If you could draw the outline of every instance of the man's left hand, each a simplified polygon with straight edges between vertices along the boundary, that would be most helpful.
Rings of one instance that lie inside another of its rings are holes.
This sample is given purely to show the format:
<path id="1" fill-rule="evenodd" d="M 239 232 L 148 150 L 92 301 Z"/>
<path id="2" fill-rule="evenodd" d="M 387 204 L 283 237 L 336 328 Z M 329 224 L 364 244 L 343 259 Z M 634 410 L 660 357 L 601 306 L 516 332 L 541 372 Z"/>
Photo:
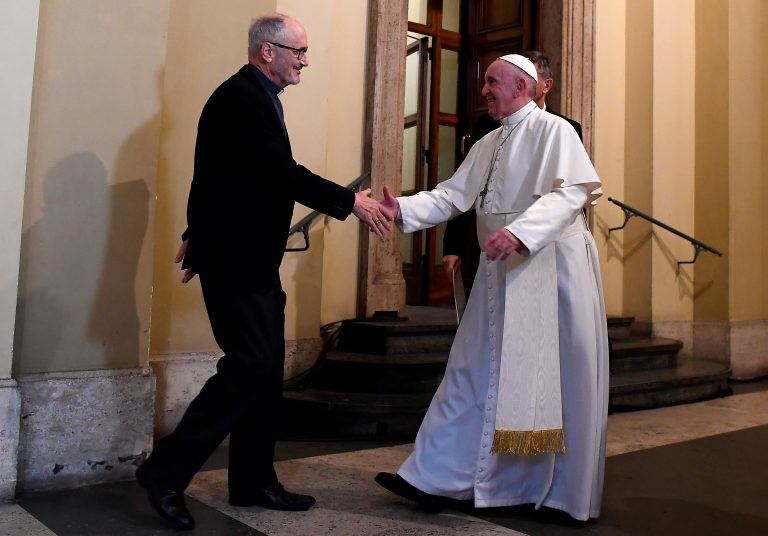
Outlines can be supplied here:
<path id="1" fill-rule="evenodd" d="M 490 260 L 495 260 L 499 258 L 503 260 L 507 259 L 511 254 L 526 247 L 506 228 L 501 228 L 492 234 L 489 238 L 485 246 L 486 258 Z"/>
<path id="2" fill-rule="evenodd" d="M 189 241 L 189 239 L 185 239 L 182 243 L 175 257 L 174 262 L 179 263 L 183 261 Z M 185 271 L 181 281 L 183 283 L 187 283 L 194 278 L 196 274 L 191 268 L 187 268 Z"/>

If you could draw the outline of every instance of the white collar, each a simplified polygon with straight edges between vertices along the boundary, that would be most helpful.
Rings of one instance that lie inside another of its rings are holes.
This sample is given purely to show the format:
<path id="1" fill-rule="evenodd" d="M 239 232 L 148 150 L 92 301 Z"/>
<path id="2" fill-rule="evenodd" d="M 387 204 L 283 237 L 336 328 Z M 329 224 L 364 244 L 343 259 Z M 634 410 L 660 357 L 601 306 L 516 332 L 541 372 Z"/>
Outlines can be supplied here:
<path id="1" fill-rule="evenodd" d="M 510 115 L 505 117 L 500 120 L 504 128 L 508 128 L 516 126 L 523 119 L 535 108 L 538 108 L 537 104 L 532 100 L 522 107 Z"/>

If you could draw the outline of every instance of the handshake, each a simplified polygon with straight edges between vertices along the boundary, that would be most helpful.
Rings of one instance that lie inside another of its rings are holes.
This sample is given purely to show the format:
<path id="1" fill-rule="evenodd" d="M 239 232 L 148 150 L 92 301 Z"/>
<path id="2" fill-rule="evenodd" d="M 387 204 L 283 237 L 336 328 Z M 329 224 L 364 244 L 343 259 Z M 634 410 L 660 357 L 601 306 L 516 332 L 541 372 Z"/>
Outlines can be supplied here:
<path id="1" fill-rule="evenodd" d="M 383 200 L 379 201 L 370 197 L 371 192 L 370 188 L 355 194 L 355 200 L 353 211 L 357 218 L 369 226 L 370 230 L 378 236 L 382 236 L 391 231 L 392 224 L 390 223 L 397 217 L 399 203 L 385 185 L 383 192 Z"/>

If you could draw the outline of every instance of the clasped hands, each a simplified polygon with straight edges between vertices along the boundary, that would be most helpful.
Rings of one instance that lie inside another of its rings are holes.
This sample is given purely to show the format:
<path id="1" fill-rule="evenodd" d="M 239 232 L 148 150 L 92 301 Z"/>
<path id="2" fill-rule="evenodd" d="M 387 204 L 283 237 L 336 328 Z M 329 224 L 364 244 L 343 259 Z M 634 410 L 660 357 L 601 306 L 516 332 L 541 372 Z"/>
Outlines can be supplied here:
<path id="1" fill-rule="evenodd" d="M 370 230 L 378 236 L 382 236 L 391 231 L 392 223 L 397 214 L 397 200 L 392 196 L 387 187 L 384 187 L 384 200 L 380 202 L 375 199 L 370 197 L 371 193 L 371 189 L 369 188 L 355 194 L 355 200 L 353 212 L 357 218 L 369 226 Z"/>

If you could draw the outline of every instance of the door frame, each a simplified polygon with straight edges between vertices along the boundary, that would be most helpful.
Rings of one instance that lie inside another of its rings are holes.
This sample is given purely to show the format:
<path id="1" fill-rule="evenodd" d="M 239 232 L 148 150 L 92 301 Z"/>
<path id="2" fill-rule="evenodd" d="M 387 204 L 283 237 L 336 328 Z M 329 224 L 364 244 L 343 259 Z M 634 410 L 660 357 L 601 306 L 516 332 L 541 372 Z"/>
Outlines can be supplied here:
<path id="1" fill-rule="evenodd" d="M 404 110 L 406 33 L 407 23 L 407 0 L 369 0 L 369 65 L 367 75 L 369 94 L 366 113 L 366 143 L 364 160 L 371 172 L 371 185 L 374 195 L 380 197 L 384 185 L 394 192 L 400 193 L 402 182 L 402 169 L 391 161 L 402 162 L 402 121 Z M 595 0 L 538 0 L 538 46 L 553 58 L 554 69 L 560 81 L 559 111 L 582 124 L 584 144 L 589 155 L 593 158 Z M 364 232 L 361 242 L 358 314 L 368 318 L 378 311 L 394 311 L 401 315 L 405 313 L 405 289 L 398 234 L 394 232 L 388 240 L 371 240 Z"/>

